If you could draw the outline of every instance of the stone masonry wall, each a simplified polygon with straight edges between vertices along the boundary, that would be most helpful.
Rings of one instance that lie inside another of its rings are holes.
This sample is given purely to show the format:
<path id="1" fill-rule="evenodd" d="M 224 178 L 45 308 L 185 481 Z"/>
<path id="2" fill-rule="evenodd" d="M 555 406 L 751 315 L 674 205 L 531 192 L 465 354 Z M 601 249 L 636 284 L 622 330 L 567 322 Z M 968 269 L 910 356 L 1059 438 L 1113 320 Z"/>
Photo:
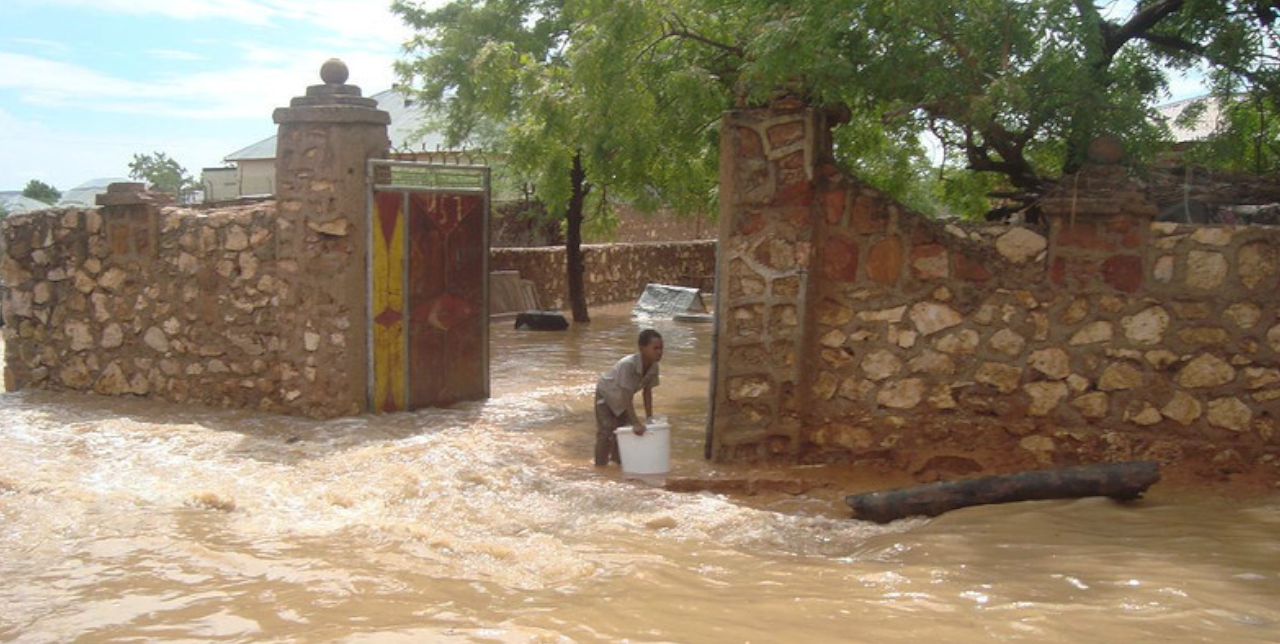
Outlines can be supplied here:
<path id="1" fill-rule="evenodd" d="M 708 278 L 715 274 L 716 241 L 635 244 L 583 245 L 586 295 L 589 305 L 637 300 L 648 282 L 707 288 L 712 286 Z M 493 248 L 490 255 L 490 270 L 519 270 L 522 279 L 532 280 L 537 288 L 540 306 L 549 310 L 567 309 L 567 267 L 564 247 L 539 248 Z"/>
<path id="2" fill-rule="evenodd" d="M 1043 201 L 1048 229 L 948 227 L 909 211 L 845 174 L 829 162 L 822 114 L 810 110 L 771 109 L 730 113 L 723 127 L 719 337 L 712 453 L 720 460 L 765 459 L 883 463 L 927 478 L 1088 462 L 1153 458 L 1211 476 L 1251 471 L 1280 472 L 1280 228 L 1151 224 L 1154 208 L 1119 166 L 1090 166 Z"/>
<path id="3" fill-rule="evenodd" d="M 362 311 L 358 304 L 317 297 L 299 297 L 302 287 L 324 277 L 301 274 L 297 260 L 280 258 L 274 203 L 198 212 L 179 208 L 142 205 L 44 211 L 6 218 L 0 229 L 4 244 L 0 267 L 5 286 L 6 388 L 39 388 L 142 395 L 177 402 L 194 402 L 323 417 L 359 413 L 345 397 L 349 375 L 325 367 L 332 360 L 345 360 L 347 352 L 363 352 L 364 340 L 352 324 Z M 328 352 L 323 360 L 316 359 L 322 346 Z"/>

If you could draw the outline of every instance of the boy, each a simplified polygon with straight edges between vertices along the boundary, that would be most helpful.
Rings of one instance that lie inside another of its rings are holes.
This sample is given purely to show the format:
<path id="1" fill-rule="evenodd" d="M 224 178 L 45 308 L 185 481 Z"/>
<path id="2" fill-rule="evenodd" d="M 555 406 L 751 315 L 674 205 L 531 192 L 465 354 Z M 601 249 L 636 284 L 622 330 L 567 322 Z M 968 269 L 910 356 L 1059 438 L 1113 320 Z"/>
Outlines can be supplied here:
<path id="1" fill-rule="evenodd" d="M 653 417 L 652 400 L 652 389 L 659 385 L 659 363 L 663 354 L 663 339 L 656 330 L 646 329 L 640 333 L 638 340 L 638 352 L 622 358 L 599 378 L 595 394 L 595 411 L 597 430 L 594 458 L 596 466 L 606 466 L 610 460 L 621 462 L 614 430 L 630 423 L 637 435 L 645 434 L 645 425 L 639 419 L 634 408 L 634 394 L 642 389 L 646 420 L 651 421 Z"/>

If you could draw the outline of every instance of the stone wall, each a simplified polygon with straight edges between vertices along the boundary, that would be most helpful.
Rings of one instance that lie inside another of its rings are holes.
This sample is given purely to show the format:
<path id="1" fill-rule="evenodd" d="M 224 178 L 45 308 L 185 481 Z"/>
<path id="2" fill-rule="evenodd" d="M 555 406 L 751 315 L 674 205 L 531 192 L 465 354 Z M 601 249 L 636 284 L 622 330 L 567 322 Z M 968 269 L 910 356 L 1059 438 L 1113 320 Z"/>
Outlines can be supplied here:
<path id="1" fill-rule="evenodd" d="M 134 394 L 174 401 L 249 408 L 316 416 L 333 416 L 360 412 L 346 396 L 348 375 L 325 367 L 330 359 L 343 360 L 348 352 L 363 353 L 364 339 L 352 327 L 362 311 L 357 305 L 304 295 L 322 278 L 303 274 L 296 259 L 280 259 L 274 203 L 269 203 L 200 212 L 141 203 L 100 208 L 50 210 L 7 218 L 0 229 L 4 244 L 0 270 L 5 286 L 6 387 L 90 391 L 109 395 Z M 317 359 L 323 346 L 333 358 Z"/>
<path id="2" fill-rule="evenodd" d="M 704 242 L 583 245 L 587 304 L 592 305 L 636 300 L 649 282 L 699 287 L 709 291 L 714 285 L 716 241 Z M 519 271 L 521 278 L 534 281 L 541 307 L 550 310 L 567 310 L 567 266 L 565 250 L 562 246 L 537 248 L 493 248 L 490 255 L 490 271 L 509 270 Z"/>
<path id="3" fill-rule="evenodd" d="M 1276 473 L 1280 451 L 1280 229 L 1150 223 L 1155 209 L 1119 166 L 1089 167 L 1043 201 L 1048 229 L 948 227 L 909 211 L 839 170 L 830 161 L 823 115 L 808 109 L 773 109 L 728 113 L 723 126 L 719 335 L 712 447 L 715 458 L 883 463 L 929 477 L 1084 462 L 1149 458 L 1187 465 L 1206 477 L 1261 468 Z"/>

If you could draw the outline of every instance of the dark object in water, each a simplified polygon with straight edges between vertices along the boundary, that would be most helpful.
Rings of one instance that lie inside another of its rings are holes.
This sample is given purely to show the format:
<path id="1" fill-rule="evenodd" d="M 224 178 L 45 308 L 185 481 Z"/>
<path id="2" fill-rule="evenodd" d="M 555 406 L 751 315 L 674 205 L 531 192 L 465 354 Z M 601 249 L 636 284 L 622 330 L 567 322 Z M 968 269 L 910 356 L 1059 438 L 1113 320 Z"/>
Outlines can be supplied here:
<path id="1" fill-rule="evenodd" d="M 673 320 L 679 322 L 710 323 L 715 321 L 714 315 L 709 313 L 684 313 L 674 315 Z"/>
<path id="2" fill-rule="evenodd" d="M 846 501 L 854 511 L 854 518 L 884 523 L 912 516 L 936 516 L 952 510 L 972 506 L 1034 500 L 1060 499 L 1103 496 L 1122 501 L 1140 498 L 1147 488 L 1160 479 L 1158 464 L 1155 460 L 1123 463 L 1108 463 L 1048 470 L 1041 470 L 936 483 L 927 485 L 846 496 Z"/>
<path id="3" fill-rule="evenodd" d="M 515 320 L 515 328 L 548 331 L 566 330 L 570 324 L 562 313 L 553 311 L 526 311 L 518 314 Z"/>

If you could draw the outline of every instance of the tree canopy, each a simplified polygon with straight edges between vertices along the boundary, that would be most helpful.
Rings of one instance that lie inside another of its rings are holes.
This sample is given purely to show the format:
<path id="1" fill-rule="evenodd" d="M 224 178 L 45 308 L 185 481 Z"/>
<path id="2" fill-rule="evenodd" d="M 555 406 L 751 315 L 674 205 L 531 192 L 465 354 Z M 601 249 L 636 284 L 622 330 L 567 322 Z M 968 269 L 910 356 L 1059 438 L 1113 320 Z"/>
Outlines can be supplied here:
<path id="1" fill-rule="evenodd" d="M 36 179 L 32 179 L 27 183 L 22 192 L 23 196 L 51 205 L 55 203 L 60 199 L 62 194 L 59 190 L 52 186 Z"/>
<path id="2" fill-rule="evenodd" d="M 1062 174 L 1080 167 L 1089 141 L 1105 133 L 1123 140 L 1131 162 L 1142 163 L 1169 137 L 1152 110 L 1166 94 L 1172 74 L 1201 69 L 1215 94 L 1225 101 L 1243 92 L 1259 98 L 1232 112 L 1217 146 L 1218 158 L 1252 152 L 1254 170 L 1274 170 L 1274 119 L 1266 121 L 1280 95 L 1279 1 L 1273 0 L 1142 0 L 1129 4 L 1075 0 L 957 0 L 941 4 L 930 0 L 615 0 L 459 0 L 435 12 L 423 11 L 409 0 L 397 0 L 394 9 L 419 30 L 399 71 L 446 111 L 452 138 L 474 133 L 480 120 L 494 118 L 516 165 L 539 175 L 538 193 L 552 204 L 567 203 L 571 191 L 564 180 L 575 154 L 599 191 L 693 207 L 695 195 L 713 195 L 715 117 L 729 105 L 763 104 L 783 91 L 850 116 L 834 133 L 837 159 L 851 171 L 914 206 L 972 214 L 991 205 L 986 196 L 999 197 L 1009 210 L 1027 208 Z M 939 142 L 941 160 L 921 143 L 922 136 Z"/>
<path id="3" fill-rule="evenodd" d="M 196 184 L 194 180 L 178 162 L 163 152 L 156 152 L 152 154 L 134 154 L 129 166 L 129 177 L 142 180 L 151 187 L 161 191 L 179 195 Z"/>

